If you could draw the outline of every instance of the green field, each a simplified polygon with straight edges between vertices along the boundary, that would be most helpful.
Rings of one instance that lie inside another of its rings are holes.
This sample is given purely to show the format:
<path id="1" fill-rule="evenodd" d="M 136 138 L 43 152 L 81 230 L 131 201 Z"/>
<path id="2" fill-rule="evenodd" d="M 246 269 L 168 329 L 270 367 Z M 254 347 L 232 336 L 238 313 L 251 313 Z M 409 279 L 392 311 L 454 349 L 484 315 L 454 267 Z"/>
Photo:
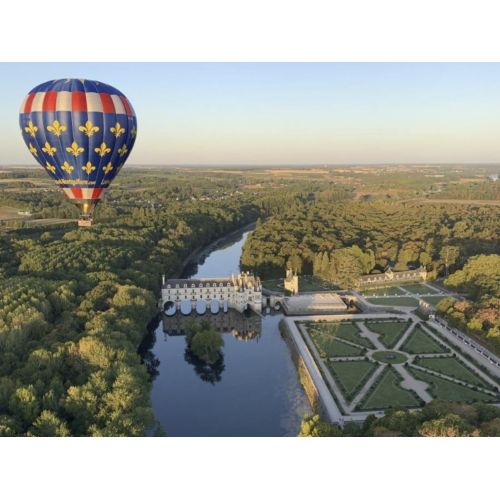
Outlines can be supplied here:
<path id="1" fill-rule="evenodd" d="M 421 358 L 413 364 L 433 370 L 466 382 L 476 385 L 488 388 L 492 387 L 472 371 L 459 362 L 456 358 L 450 357 L 443 358 Z"/>
<path id="2" fill-rule="evenodd" d="M 418 307 L 418 300 L 412 297 L 401 296 L 403 297 L 379 298 L 370 298 L 368 302 L 378 305 L 392 305 L 397 306 Z"/>
<path id="3" fill-rule="evenodd" d="M 431 294 L 436 294 L 437 292 L 433 289 L 424 284 L 413 284 L 409 285 L 403 285 L 402 287 L 406 290 L 411 293 L 415 293 L 420 295 Z"/>
<path id="4" fill-rule="evenodd" d="M 442 295 L 435 295 L 433 296 L 421 296 L 421 300 L 422 299 L 430 304 L 435 306 L 436 305 L 442 300 L 449 297 L 450 296 Z"/>
<path id="5" fill-rule="evenodd" d="M 387 367 L 383 372 L 374 390 L 362 402 L 359 407 L 362 410 L 382 409 L 399 406 L 406 407 L 415 407 L 420 406 L 420 400 L 414 393 L 400 387 L 401 379 L 398 373 L 392 367 Z"/>
<path id="6" fill-rule="evenodd" d="M 372 362 L 363 360 L 355 360 L 351 361 L 345 361 L 329 362 L 327 365 L 329 370 L 334 378 L 338 383 L 342 390 L 346 399 L 351 400 L 359 389 L 367 380 L 376 368 L 376 364 Z"/>
<path id="7" fill-rule="evenodd" d="M 431 395 L 435 398 L 441 399 L 454 402 L 467 402 L 476 401 L 493 402 L 498 400 L 498 398 L 469 388 L 461 385 L 421 371 L 415 368 L 409 367 L 408 369 L 414 377 L 428 383 Z"/>
<path id="8" fill-rule="evenodd" d="M 362 294 L 366 297 L 378 296 L 389 295 L 397 295 L 401 296 L 406 294 L 402 290 L 397 287 L 391 286 L 387 287 L 385 287 L 373 289 L 369 289 L 362 292 Z"/>
<path id="9" fill-rule="evenodd" d="M 308 327 L 310 332 L 314 330 L 341 339 L 347 340 L 372 350 L 374 347 L 370 340 L 361 336 L 358 328 L 355 323 L 332 322 L 330 323 L 317 323 Z"/>
<path id="10" fill-rule="evenodd" d="M 332 283 L 324 280 L 315 276 L 299 276 L 299 292 L 332 291 L 339 290 L 339 287 Z"/>
<path id="11" fill-rule="evenodd" d="M 380 362 L 390 364 L 400 364 L 404 363 L 409 359 L 405 355 L 399 352 L 395 351 L 378 351 L 372 354 L 373 359 Z"/>
<path id="12" fill-rule="evenodd" d="M 450 352 L 447 348 L 436 341 L 418 325 L 417 325 L 412 332 L 403 345 L 400 350 L 413 354 L 422 354 L 439 353 Z"/>
<path id="13" fill-rule="evenodd" d="M 262 281 L 262 287 L 267 289 L 271 291 L 280 292 L 285 292 L 285 290 L 283 284 L 284 280 L 282 278 L 280 279 L 274 279 L 266 280 Z"/>
<path id="14" fill-rule="evenodd" d="M 338 340 L 332 335 L 328 333 L 312 330 L 309 334 L 320 355 L 324 358 L 343 356 L 356 356 L 364 354 L 364 349 L 349 345 Z"/>
<path id="15" fill-rule="evenodd" d="M 386 321 L 382 322 L 366 321 L 365 324 L 373 333 L 378 333 L 380 342 L 388 349 L 392 349 L 408 327 L 410 323 L 404 322 Z"/>

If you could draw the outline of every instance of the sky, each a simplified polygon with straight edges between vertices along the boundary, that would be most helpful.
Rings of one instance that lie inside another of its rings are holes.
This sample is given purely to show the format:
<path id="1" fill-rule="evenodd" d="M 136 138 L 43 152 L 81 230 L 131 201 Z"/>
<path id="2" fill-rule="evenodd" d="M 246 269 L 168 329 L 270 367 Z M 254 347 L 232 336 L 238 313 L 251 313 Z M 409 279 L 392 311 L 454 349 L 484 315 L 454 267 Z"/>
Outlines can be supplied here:
<path id="1" fill-rule="evenodd" d="M 99 80 L 120 89 L 131 101 L 138 118 L 137 142 L 127 164 L 152 165 L 212 164 L 216 165 L 263 164 L 428 163 L 500 162 L 500 63 L 133 63 L 0 63 L 0 164 L 35 164 L 22 139 L 18 124 L 19 107 L 26 94 L 39 83 L 58 78 L 82 78 Z"/>

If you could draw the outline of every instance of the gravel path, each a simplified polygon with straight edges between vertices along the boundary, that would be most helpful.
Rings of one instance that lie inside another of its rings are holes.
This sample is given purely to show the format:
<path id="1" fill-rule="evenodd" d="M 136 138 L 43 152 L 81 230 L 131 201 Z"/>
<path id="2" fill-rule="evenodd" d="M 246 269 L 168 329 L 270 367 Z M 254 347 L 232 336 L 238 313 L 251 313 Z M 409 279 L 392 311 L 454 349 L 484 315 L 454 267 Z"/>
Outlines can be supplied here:
<path id="1" fill-rule="evenodd" d="M 401 365 L 393 365 L 393 368 L 400 374 L 403 379 L 400 385 L 403 389 L 412 390 L 416 392 L 419 397 L 427 403 L 433 399 L 427 391 L 428 387 L 427 383 L 420 381 L 416 379 Z"/>

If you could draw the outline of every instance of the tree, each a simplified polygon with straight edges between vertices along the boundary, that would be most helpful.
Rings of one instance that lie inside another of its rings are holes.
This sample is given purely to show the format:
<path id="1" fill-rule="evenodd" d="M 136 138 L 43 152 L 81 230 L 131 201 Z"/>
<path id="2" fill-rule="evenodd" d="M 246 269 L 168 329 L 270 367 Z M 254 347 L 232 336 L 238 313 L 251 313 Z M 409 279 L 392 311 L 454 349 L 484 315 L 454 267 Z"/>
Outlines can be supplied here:
<path id="1" fill-rule="evenodd" d="M 334 424 L 329 423 L 322 421 L 319 415 L 316 414 L 306 417 L 302 420 L 301 427 L 298 436 L 301 437 L 338 437 L 342 436 L 342 432 L 339 427 Z"/>
<path id="2" fill-rule="evenodd" d="M 218 361 L 221 355 L 221 350 L 224 344 L 221 334 L 212 328 L 208 329 L 204 329 L 197 333 L 191 341 L 190 348 L 195 355 L 204 361 L 210 364 Z"/>
<path id="3" fill-rule="evenodd" d="M 66 437 L 70 435 L 67 425 L 55 414 L 52 411 L 44 410 L 37 418 L 28 432 L 28 436 L 34 436 L 49 437 L 53 436 L 58 437 Z"/>
<path id="4" fill-rule="evenodd" d="M 492 420 L 481 425 L 481 432 L 483 436 L 500 437 L 500 417 L 497 417 Z"/>
<path id="5" fill-rule="evenodd" d="M 441 418 L 428 421 L 423 423 L 418 430 L 418 435 L 426 437 L 454 437 L 475 436 L 479 436 L 479 431 L 472 428 L 461 419 L 458 415 L 453 414 L 449 414 Z"/>
<path id="6" fill-rule="evenodd" d="M 460 255 L 460 248 L 456 246 L 450 245 L 446 245 L 441 248 L 439 254 L 440 258 L 444 263 L 446 272 L 446 276 L 448 276 L 450 267 L 455 265 Z"/>
<path id="7" fill-rule="evenodd" d="M 26 426 L 32 423 L 40 412 L 40 405 L 33 385 L 30 385 L 18 388 L 10 398 L 9 408 L 13 415 L 15 416 Z"/>

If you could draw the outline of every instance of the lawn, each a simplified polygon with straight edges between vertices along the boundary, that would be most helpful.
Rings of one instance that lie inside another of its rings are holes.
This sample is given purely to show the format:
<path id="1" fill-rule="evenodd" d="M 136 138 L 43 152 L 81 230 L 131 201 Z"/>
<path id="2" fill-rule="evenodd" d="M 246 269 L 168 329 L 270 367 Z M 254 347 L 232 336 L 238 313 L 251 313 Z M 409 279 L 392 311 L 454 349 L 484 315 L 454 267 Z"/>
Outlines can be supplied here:
<path id="1" fill-rule="evenodd" d="M 416 378 L 430 384 L 429 391 L 434 398 L 455 402 L 470 402 L 477 401 L 492 402 L 499 399 L 493 396 L 465 387 L 461 385 L 421 371 L 415 368 L 409 367 L 408 369 L 412 375 Z"/>
<path id="2" fill-rule="evenodd" d="M 368 379 L 377 366 L 375 363 L 363 360 L 351 361 L 345 361 L 329 362 L 327 365 L 330 372 L 341 388 L 347 400 L 351 400 Z"/>
<path id="3" fill-rule="evenodd" d="M 370 331 L 379 334 L 379 339 L 384 346 L 389 349 L 392 349 L 396 344 L 408 327 L 410 323 L 404 322 L 387 321 L 381 322 L 366 321 L 365 324 Z"/>
<path id="4" fill-rule="evenodd" d="M 436 305 L 442 300 L 449 297 L 450 296 L 442 295 L 436 295 L 432 296 L 421 296 L 420 298 L 425 301 L 432 305 Z"/>
<path id="5" fill-rule="evenodd" d="M 454 357 L 448 357 L 444 358 L 421 358 L 413 364 L 420 366 L 436 371 L 455 378 L 472 384 L 488 388 L 492 387 L 472 371 L 461 363 Z"/>
<path id="6" fill-rule="evenodd" d="M 420 399 L 412 392 L 402 388 L 400 385 L 402 379 L 396 371 L 391 367 L 387 367 L 382 373 L 374 390 L 364 399 L 360 405 L 360 410 L 366 410 L 381 409 L 399 406 L 406 407 L 415 407 L 420 406 Z"/>
<path id="7" fill-rule="evenodd" d="M 262 281 L 262 287 L 267 289 L 271 291 L 280 292 L 284 292 L 285 290 L 283 284 L 284 280 L 282 279 L 269 279 L 271 280 L 266 280 Z"/>
<path id="8" fill-rule="evenodd" d="M 417 325 L 412 332 L 403 345 L 400 350 L 413 354 L 422 354 L 439 353 L 450 352 L 447 348 L 436 341 L 418 325 Z"/>
<path id="9" fill-rule="evenodd" d="M 318 350 L 320 355 L 324 358 L 343 356 L 356 356 L 364 354 L 364 349 L 349 345 L 336 339 L 333 335 L 325 332 L 312 330 L 309 334 L 313 342 Z"/>
<path id="10" fill-rule="evenodd" d="M 334 291 L 339 289 L 336 285 L 330 282 L 324 280 L 315 276 L 299 276 L 299 292 L 309 292 Z"/>
<path id="11" fill-rule="evenodd" d="M 418 307 L 418 300 L 412 297 L 401 296 L 403 297 L 399 297 L 383 298 L 385 297 L 377 298 L 370 298 L 368 302 L 378 305 L 392 305 L 397 306 Z"/>
<path id="12" fill-rule="evenodd" d="M 366 348 L 373 349 L 374 347 L 370 340 L 361 336 L 358 328 L 355 323 L 332 322 L 330 323 L 319 323 L 309 326 L 309 331 L 315 330 L 332 336 L 338 338 L 350 341 Z"/>
<path id="13" fill-rule="evenodd" d="M 369 289 L 362 292 L 362 294 L 366 297 L 378 296 L 391 295 L 399 295 L 397 296 L 405 295 L 405 293 L 400 289 L 397 287 L 391 286 L 389 287 L 385 287 L 373 289 Z"/>
<path id="14" fill-rule="evenodd" d="M 403 285 L 403 288 L 409 292 L 421 295 L 430 294 L 436 294 L 437 292 L 433 289 L 424 284 L 413 284 L 409 285 Z"/>

